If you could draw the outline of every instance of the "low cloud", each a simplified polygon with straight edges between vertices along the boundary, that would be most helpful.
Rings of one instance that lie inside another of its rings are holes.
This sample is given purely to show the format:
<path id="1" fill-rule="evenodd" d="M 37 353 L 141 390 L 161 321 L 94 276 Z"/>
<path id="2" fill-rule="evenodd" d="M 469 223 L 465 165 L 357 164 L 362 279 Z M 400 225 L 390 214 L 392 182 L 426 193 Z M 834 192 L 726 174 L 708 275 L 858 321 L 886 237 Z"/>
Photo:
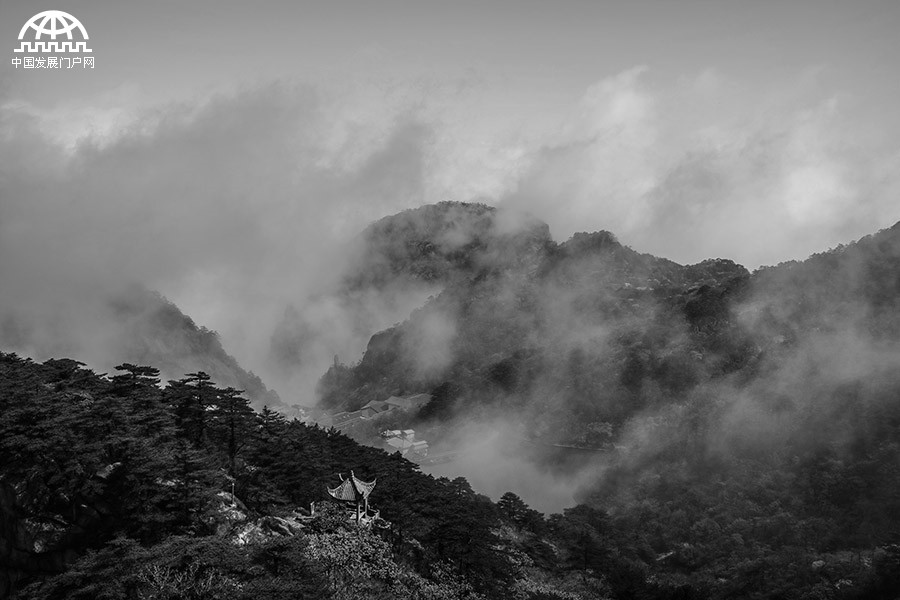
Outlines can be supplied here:
<path id="1" fill-rule="evenodd" d="M 58 141 L 46 129 L 48 123 L 20 105 L 3 105 L 0 135 L 2 202 L 0 206 L 0 267 L 5 282 L 0 293 L 0 312 L 13 322 L 29 324 L 0 340 L 7 347 L 39 358 L 66 353 L 105 368 L 122 357 L 110 356 L 102 341 L 117 335 L 102 307 L 116 290 L 134 281 L 162 292 L 200 323 L 220 330 L 228 348 L 241 362 L 278 381 L 278 373 L 264 364 L 270 338 L 289 304 L 300 304 L 337 286 L 353 235 L 373 219 L 422 201 L 424 163 L 430 132 L 410 107 L 391 105 L 385 119 L 351 126 L 315 89 L 277 84 L 201 102 L 167 106 L 133 116 L 114 138 L 86 137 L 72 147 Z M 341 316 L 328 314 L 337 323 Z"/>
<path id="2" fill-rule="evenodd" d="M 795 89 L 768 96 L 709 71 L 667 87 L 659 84 L 650 69 L 636 68 L 606 79 L 591 87 L 565 120 L 558 134 L 546 136 L 539 148 L 532 152 L 514 189 L 504 196 L 503 202 L 522 207 L 547 220 L 556 238 L 564 238 L 578 230 L 608 229 L 634 248 L 691 264 L 709 257 L 729 257 L 751 268 L 807 256 L 891 224 L 900 218 L 895 202 L 899 178 L 889 174 L 898 164 L 900 146 L 872 133 L 879 125 L 879 115 L 865 114 L 865 105 L 857 96 L 826 88 L 812 75 L 800 78 Z"/>
<path id="3" fill-rule="evenodd" d="M 396 289 L 342 301 L 333 294 L 354 253 L 354 238 L 367 224 L 389 213 L 440 200 L 478 200 L 525 210 L 549 223 L 558 242 L 581 230 L 609 230 L 635 249 L 691 263 L 709 256 L 731 257 L 751 267 L 807 255 L 887 225 L 900 218 L 896 204 L 900 148 L 890 131 L 881 131 L 858 98 L 820 83 L 814 74 L 800 78 L 794 90 L 767 96 L 711 70 L 673 83 L 662 83 L 651 68 L 639 67 L 597 81 L 575 105 L 558 104 L 533 122 L 498 101 L 498 90 L 483 82 L 463 86 L 414 84 L 347 88 L 339 91 L 280 83 L 129 113 L 107 97 L 93 128 L 77 128 L 73 122 L 92 119 L 90 111 L 47 113 L 14 101 L 9 89 L 0 111 L 0 311 L 6 323 L 0 344 L 38 358 L 67 353 L 108 369 L 107 340 L 115 337 L 99 304 L 116 288 L 135 280 L 166 295 L 199 323 L 219 331 L 226 348 L 291 402 L 314 402 L 314 384 L 336 353 L 347 364 L 359 358 L 371 333 L 406 318 L 435 289 Z M 280 355 L 272 340 L 294 327 L 306 348 Z"/>
<path id="4" fill-rule="evenodd" d="M 592 479 L 595 468 L 585 468 L 585 455 L 575 469 L 563 469 L 559 463 L 542 466 L 528 451 L 534 449 L 521 437 L 521 433 L 505 419 L 486 419 L 479 423 L 457 424 L 452 435 L 458 454 L 452 463 L 422 468 L 425 472 L 437 477 L 445 476 L 449 478 L 464 476 L 476 491 L 487 495 L 496 502 L 505 492 L 511 491 L 523 498 L 529 506 L 547 514 L 557 512 L 576 503 L 575 497 L 581 487 Z M 533 453 L 538 456 L 542 450 L 538 450 Z"/>

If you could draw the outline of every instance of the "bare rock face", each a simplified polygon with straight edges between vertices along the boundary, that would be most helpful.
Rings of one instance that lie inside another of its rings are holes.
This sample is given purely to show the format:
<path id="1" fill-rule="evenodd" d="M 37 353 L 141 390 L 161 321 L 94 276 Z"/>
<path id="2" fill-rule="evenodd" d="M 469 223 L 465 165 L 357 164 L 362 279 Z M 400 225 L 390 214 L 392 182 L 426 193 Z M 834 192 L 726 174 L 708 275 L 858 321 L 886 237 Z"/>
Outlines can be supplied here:
<path id="1" fill-rule="evenodd" d="M 226 491 L 219 491 L 206 509 L 207 525 L 219 536 L 226 537 L 239 546 L 252 545 L 269 541 L 273 539 L 298 535 L 305 527 L 304 522 L 313 518 L 297 510 L 284 516 L 265 516 L 251 520 L 247 506 L 237 497 Z"/>
<path id="2" fill-rule="evenodd" d="M 242 546 L 266 542 L 276 538 L 298 535 L 305 527 L 302 521 L 306 518 L 298 513 L 284 517 L 266 516 L 252 522 L 245 523 L 232 530 L 231 537 L 235 544 Z"/>
<path id="3" fill-rule="evenodd" d="M 247 521 L 247 509 L 243 502 L 229 492 L 224 491 L 220 491 L 212 502 L 210 508 L 207 512 L 210 516 L 208 519 L 208 523 L 215 531 L 217 535 L 224 535 L 230 531 L 238 524 Z"/>

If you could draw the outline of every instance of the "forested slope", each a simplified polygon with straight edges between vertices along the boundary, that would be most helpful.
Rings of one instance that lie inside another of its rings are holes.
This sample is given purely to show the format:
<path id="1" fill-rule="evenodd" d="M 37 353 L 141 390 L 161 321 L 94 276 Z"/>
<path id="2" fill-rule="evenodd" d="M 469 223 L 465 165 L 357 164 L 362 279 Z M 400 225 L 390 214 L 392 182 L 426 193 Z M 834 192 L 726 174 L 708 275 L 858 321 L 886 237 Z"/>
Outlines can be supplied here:
<path id="1" fill-rule="evenodd" d="M 497 505 L 475 493 L 464 479 L 433 479 L 399 456 L 359 445 L 338 433 L 287 421 L 273 411 L 254 412 L 239 391 L 215 386 L 204 373 L 194 373 L 160 388 L 155 368 L 123 364 L 115 377 L 100 377 L 69 358 L 39 364 L 12 354 L 0 354 L 0 487 L 3 511 L 0 526 L 1 596 L 18 591 L 17 598 L 429 598 L 596 597 L 595 591 L 607 589 L 602 577 L 565 547 L 566 527 L 577 527 L 586 517 L 562 517 L 552 526 L 511 493 Z M 325 488 L 353 469 L 359 478 L 378 478 L 371 502 L 383 519 L 379 527 L 363 530 L 348 522 L 342 509 L 325 502 Z M 313 519 L 302 516 L 311 502 L 320 503 Z"/>

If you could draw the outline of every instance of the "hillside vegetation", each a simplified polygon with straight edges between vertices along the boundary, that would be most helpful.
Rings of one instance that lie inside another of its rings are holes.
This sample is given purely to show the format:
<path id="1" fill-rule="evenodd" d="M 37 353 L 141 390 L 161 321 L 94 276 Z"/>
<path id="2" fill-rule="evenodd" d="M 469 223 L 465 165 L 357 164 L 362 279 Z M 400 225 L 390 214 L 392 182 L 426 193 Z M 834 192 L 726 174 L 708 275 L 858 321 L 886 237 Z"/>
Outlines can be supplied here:
<path id="1" fill-rule="evenodd" d="M 726 258 L 685 265 L 631 250 L 608 232 L 583 233 L 556 244 L 542 222 L 481 205 L 446 203 L 400 213 L 365 230 L 360 258 L 344 279 L 342 294 L 373 298 L 380 290 L 435 289 L 435 293 L 403 321 L 372 336 L 359 362 L 333 365 L 318 383 L 323 408 L 351 410 L 392 395 L 431 393 L 431 402 L 397 422 L 436 443 L 450 443 L 475 422 L 530 446 L 526 459 L 535 467 L 579 482 L 578 505 L 544 516 L 511 491 L 494 501 L 473 491 L 466 479 L 432 478 L 398 455 L 359 445 L 341 433 L 289 421 L 268 408 L 256 412 L 231 380 L 198 370 L 163 386 L 154 367 L 123 363 L 114 376 L 98 375 L 71 358 L 38 362 L 0 353 L 0 596 L 23 598 L 510 598 L 534 600 L 588 598 L 896 598 L 900 577 L 900 225 L 806 259 L 751 272 Z M 363 480 L 378 479 L 371 501 L 383 520 L 362 530 L 349 523 L 342 508 L 324 503 L 326 489 L 352 470 Z M 200 339 L 221 350 L 213 334 L 195 328 Z M 175 308 L 153 314 L 185 324 Z"/>
<path id="2" fill-rule="evenodd" d="M 595 564 L 581 559 L 577 532 L 595 533 L 605 515 L 584 507 L 546 520 L 510 492 L 496 504 L 474 492 L 465 480 L 433 479 L 399 456 L 359 445 L 337 432 L 311 428 L 266 409 L 255 413 L 238 390 L 216 387 L 205 373 L 193 373 L 160 389 L 155 368 L 123 364 L 114 378 L 99 376 L 69 358 L 38 363 L 9 354 L 0 354 L 0 596 L 27 599 L 182 598 L 593 598 L 609 589 Z M 378 527 L 360 528 L 348 521 L 344 508 L 325 501 L 325 488 L 353 469 L 359 477 L 378 480 L 371 501 L 382 517 Z M 305 510 L 313 502 L 319 503 L 313 517 Z"/>

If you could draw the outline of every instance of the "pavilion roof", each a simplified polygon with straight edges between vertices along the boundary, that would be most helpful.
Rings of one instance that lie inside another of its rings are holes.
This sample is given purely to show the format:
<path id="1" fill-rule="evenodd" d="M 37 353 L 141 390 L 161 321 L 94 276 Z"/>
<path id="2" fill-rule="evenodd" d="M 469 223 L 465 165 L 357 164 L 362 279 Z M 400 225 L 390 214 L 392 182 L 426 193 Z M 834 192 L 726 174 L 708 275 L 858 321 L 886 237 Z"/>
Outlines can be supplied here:
<path id="1" fill-rule="evenodd" d="M 350 501 L 359 501 L 367 498 L 376 484 L 376 480 L 369 482 L 365 482 L 355 477 L 352 470 L 349 478 L 344 479 L 340 485 L 334 488 L 328 488 L 328 493 L 337 500 Z"/>

